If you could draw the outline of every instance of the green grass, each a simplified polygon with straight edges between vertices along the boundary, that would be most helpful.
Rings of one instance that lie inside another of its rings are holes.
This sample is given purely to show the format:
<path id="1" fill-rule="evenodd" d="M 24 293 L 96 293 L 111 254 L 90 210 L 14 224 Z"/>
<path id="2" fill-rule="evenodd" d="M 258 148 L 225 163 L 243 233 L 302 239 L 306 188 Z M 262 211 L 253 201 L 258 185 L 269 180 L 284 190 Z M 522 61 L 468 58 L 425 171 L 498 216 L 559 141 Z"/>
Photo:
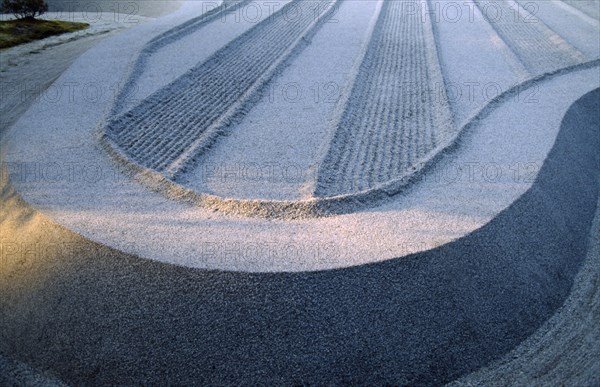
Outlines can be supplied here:
<path id="1" fill-rule="evenodd" d="M 71 22 L 51 20 L 41 20 L 28 18 L 30 19 L 23 19 L 4 21 L 0 21 L 0 49 L 7 48 L 51 36 L 81 30 L 90 27 L 88 23 Z"/>

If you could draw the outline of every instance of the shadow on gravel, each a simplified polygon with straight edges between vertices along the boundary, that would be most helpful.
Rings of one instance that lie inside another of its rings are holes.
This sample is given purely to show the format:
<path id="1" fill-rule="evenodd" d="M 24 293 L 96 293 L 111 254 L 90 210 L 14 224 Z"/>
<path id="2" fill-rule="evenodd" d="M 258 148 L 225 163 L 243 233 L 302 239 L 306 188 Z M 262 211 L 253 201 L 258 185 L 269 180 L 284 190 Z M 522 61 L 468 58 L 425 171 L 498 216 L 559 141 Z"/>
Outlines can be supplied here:
<path id="1" fill-rule="evenodd" d="M 195 270 L 144 260 L 92 243 L 35 214 L 35 226 L 22 230 L 12 229 L 19 224 L 2 219 L 2 267 L 0 274 L 0 351 L 36 368 L 48 371 L 71 384 L 159 384 L 167 380 L 175 384 L 303 383 L 307 384 L 340 383 L 442 384 L 477 369 L 513 348 L 549 318 L 567 297 L 587 248 L 586 244 L 599 193 L 600 169 L 600 133 L 598 129 L 600 88 L 584 96 L 571 107 L 565 117 L 556 142 L 531 189 L 486 226 L 456 242 L 404 258 L 347 269 L 310 273 L 249 274 Z M 14 220 L 26 205 L 2 201 L 0 209 Z M 59 250 L 48 247 L 59 242 Z"/>
<path id="2" fill-rule="evenodd" d="M 14 222 L 17 229 L 24 226 L 27 223 L 32 220 L 36 214 L 35 210 L 28 206 L 23 206 L 19 196 L 12 187 L 4 182 L 0 182 L 0 199 L 2 202 L 2 208 L 7 210 L 0 212 L 0 226 L 10 221 Z M 12 208 L 19 208 L 19 211 L 13 211 Z"/>

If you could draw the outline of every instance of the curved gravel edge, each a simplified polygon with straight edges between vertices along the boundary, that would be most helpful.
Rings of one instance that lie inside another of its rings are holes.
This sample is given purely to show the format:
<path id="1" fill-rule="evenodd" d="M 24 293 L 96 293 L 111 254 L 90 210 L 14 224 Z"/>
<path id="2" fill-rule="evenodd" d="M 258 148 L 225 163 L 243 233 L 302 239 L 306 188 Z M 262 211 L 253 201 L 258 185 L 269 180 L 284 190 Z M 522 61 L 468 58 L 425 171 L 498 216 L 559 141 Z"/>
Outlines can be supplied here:
<path id="1" fill-rule="evenodd" d="M 268 82 L 280 73 L 287 63 L 302 51 L 313 36 L 335 11 L 338 0 L 331 2 L 321 0 L 318 4 L 318 15 L 310 15 L 305 8 L 301 23 L 296 23 L 285 39 L 279 35 L 282 45 L 267 45 L 265 50 L 258 50 L 262 60 L 255 63 L 259 69 L 235 67 L 237 60 L 246 55 L 243 50 L 253 47 L 264 39 L 273 38 L 285 30 L 287 13 L 299 5 L 306 6 L 303 2 L 293 1 L 288 3 L 274 14 L 246 31 L 192 70 L 150 96 L 129 112 L 109 119 L 105 124 L 103 139 L 104 145 L 112 147 L 132 162 L 162 173 L 175 180 L 193 164 L 200 153 L 211 146 L 224 132 L 225 127 L 241 118 L 249 108 L 255 104 Z M 172 137 L 165 137 L 165 133 L 170 133 L 173 125 L 179 125 L 182 102 L 190 109 L 190 96 L 203 94 L 203 76 L 231 71 L 228 67 L 221 68 L 221 60 L 226 60 L 230 66 L 241 74 L 250 70 L 249 81 L 240 83 L 244 88 L 236 89 L 235 83 L 226 83 L 227 79 L 222 77 L 210 87 L 227 85 L 230 90 L 221 90 L 221 94 L 207 93 L 206 105 L 197 106 L 185 115 L 187 124 Z M 163 115 L 155 126 L 151 118 L 153 130 L 144 132 L 142 137 L 137 136 L 138 126 L 148 124 L 148 111 L 159 110 Z M 181 98 L 167 106 L 163 101 L 168 100 L 173 92 Z M 176 88 L 190 88 L 190 84 L 197 85 L 182 95 Z M 212 111 L 207 122 L 199 111 Z M 222 95 L 230 96 L 223 100 Z M 132 137 L 135 144 L 131 145 Z"/>
<path id="2" fill-rule="evenodd" d="M 39 237 L 74 243 L 61 250 L 47 248 L 5 258 L 6 267 L 1 273 L 0 350 L 36 368 L 50 372 L 70 383 L 116 384 L 193 383 L 224 384 L 250 383 L 307 384 L 440 384 L 453 380 L 505 355 L 539 329 L 565 303 L 587 250 L 587 240 L 598 202 L 600 175 L 596 118 L 581 114 L 574 108 L 568 111 L 554 146 L 531 189 L 487 225 L 461 239 L 435 249 L 394 260 L 342 269 L 317 272 L 258 274 L 197 270 L 141 259 L 89 241 L 34 212 L 19 214 L 21 201 L 13 190 L 4 188 L 0 214 L 9 216 L 0 225 L 17 240 L 24 237 L 26 252 Z M 586 96 L 596 103 L 600 89 Z"/>
<path id="3" fill-rule="evenodd" d="M 507 90 L 493 99 L 470 118 L 465 125 L 444 143 L 430 153 L 430 156 L 420 161 L 419 166 L 403 176 L 367 190 L 350 194 L 328 197 L 313 198 L 295 201 L 269 200 L 251 200 L 231 199 L 209 194 L 199 193 L 167 178 L 160 173 L 139 164 L 117 149 L 105 135 L 102 124 L 96 130 L 98 140 L 102 147 L 113 159 L 126 168 L 123 172 L 129 172 L 130 176 L 150 190 L 160 193 L 168 198 L 188 203 L 227 214 L 270 219 L 298 219 L 346 214 L 383 204 L 392 197 L 400 193 L 425 174 L 440 159 L 460 145 L 460 138 L 473 128 L 500 104 L 508 100 L 525 89 L 539 82 L 574 71 L 592 68 L 600 65 L 600 58 L 587 62 L 567 67 L 532 78 Z"/>
<path id="4" fill-rule="evenodd" d="M 594 219 L 589 235 L 588 252 L 584 262 L 574 280 L 574 285 L 569 296 L 562 307 L 530 337 L 501 359 L 475 372 L 449 384 L 448 387 L 481 386 L 538 386 L 561 385 L 585 386 L 600 385 L 600 296 L 600 200 L 599 198 Z M 583 97 L 588 102 L 594 96 L 593 92 Z M 595 93 L 597 100 L 600 95 L 597 89 Z M 600 109 L 595 117 L 600 119 Z M 573 105 L 581 103 L 581 99 Z"/>
<path id="5" fill-rule="evenodd" d="M 331 124 L 335 131 L 325 154 L 315 159 L 318 166 L 313 197 L 334 197 L 369 190 L 398 178 L 422 166 L 421 160 L 429 158 L 447 138 L 455 134 L 458 129 L 454 124 L 445 88 L 441 88 L 435 97 L 429 92 L 444 83 L 432 21 L 426 18 L 425 1 L 420 1 L 419 6 L 420 11 L 410 15 L 403 13 L 405 4 L 398 2 L 385 2 L 367 46 L 367 50 L 353 81 L 353 87 L 342 108 L 344 112 L 336 113 Z M 413 85 L 411 95 L 406 95 L 405 85 Z"/>

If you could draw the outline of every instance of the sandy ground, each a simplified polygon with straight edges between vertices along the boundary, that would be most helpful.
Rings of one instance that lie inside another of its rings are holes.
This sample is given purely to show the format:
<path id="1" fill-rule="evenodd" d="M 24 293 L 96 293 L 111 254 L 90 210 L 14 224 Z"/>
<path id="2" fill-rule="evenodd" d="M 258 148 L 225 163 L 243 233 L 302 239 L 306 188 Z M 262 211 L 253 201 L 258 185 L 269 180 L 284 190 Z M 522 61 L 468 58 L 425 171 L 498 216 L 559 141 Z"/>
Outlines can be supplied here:
<path id="1" fill-rule="evenodd" d="M 85 120 L 94 121 L 99 114 L 92 104 L 83 118 L 76 114 L 83 106 L 65 104 L 71 112 L 53 119 L 56 106 L 52 105 L 26 116 L 11 142 L 7 160 L 11 161 L 13 182 L 27 200 L 53 218 L 88 237 L 142 256 L 194 267 L 255 271 L 294 271 L 326 269 L 388 259 L 418 251 L 430 249 L 458 238 L 486 224 L 530 187 L 553 141 L 569 102 L 598 85 L 596 68 L 556 77 L 540 84 L 538 103 L 506 102 L 491 113 L 448 159 L 399 200 L 368 211 L 331 218 L 282 221 L 229 217 L 165 199 L 161 195 L 152 193 L 119 173 L 96 146 L 94 139 L 79 129 Z M 28 137 L 37 126 L 28 124 L 29 119 L 45 121 L 47 130 L 34 134 L 40 141 L 32 142 L 19 141 L 19 135 Z M 65 124 L 72 121 L 71 146 L 64 143 Z M 60 140 L 69 149 L 47 146 L 42 149 L 38 145 Z M 229 249 L 245 252 L 234 260 L 225 253 Z M 144 235 L 161 236 L 147 241 Z M 64 164 L 53 164 L 63 156 Z M 28 155 L 35 155 L 35 160 L 30 160 Z"/>
<path id="2" fill-rule="evenodd" d="M 197 118 L 194 114 L 166 113 L 163 108 L 160 114 L 179 124 L 190 121 L 193 133 L 175 137 L 169 134 L 171 124 L 158 125 L 143 114 L 150 105 L 160 107 L 165 99 L 159 92 L 127 117 L 119 117 L 107 134 L 110 151 L 141 174 L 152 188 L 172 196 L 186 197 L 204 206 L 245 215 L 296 217 L 308 208 L 323 208 L 332 213 L 351 212 L 358 203 L 373 202 L 404 189 L 407 180 L 431 162 L 447 147 L 453 145 L 454 135 L 483 104 L 470 94 L 483 94 L 485 102 L 514 85 L 506 83 L 511 77 L 519 81 L 596 58 L 587 43 L 588 56 L 576 48 L 599 31 L 596 26 L 566 34 L 574 41 L 565 38 L 566 24 L 558 25 L 555 20 L 566 9 L 573 18 L 589 24 L 589 17 L 569 5 L 544 7 L 544 18 L 553 18 L 555 29 L 549 28 L 541 17 L 529 13 L 517 2 L 507 1 L 500 10 L 502 18 L 496 20 L 481 12 L 489 7 L 488 2 L 468 2 L 462 7 L 474 13 L 460 22 L 459 37 L 446 35 L 438 25 L 455 23 L 439 13 L 446 5 L 435 1 L 415 3 L 422 8 L 424 21 L 415 26 L 429 26 L 428 15 L 433 15 L 437 45 L 459 48 L 440 53 L 447 85 L 470 103 L 466 112 L 455 106 L 456 129 L 447 128 L 439 108 L 432 127 L 441 132 L 423 130 L 428 135 L 416 135 L 412 124 L 429 125 L 425 106 L 447 104 L 442 81 L 436 76 L 437 60 L 432 42 L 426 51 L 434 57 L 401 67 L 411 69 L 408 75 L 400 73 L 393 77 L 396 81 L 387 93 L 393 102 L 400 100 L 393 95 L 401 95 L 403 103 L 379 103 L 379 110 L 370 108 L 361 99 L 374 100 L 359 85 L 377 83 L 376 73 L 367 69 L 375 59 L 363 62 L 353 78 L 364 81 L 333 86 L 341 90 L 356 88 L 356 94 L 343 92 L 333 113 L 330 109 L 305 109 L 301 112 L 289 106 L 269 106 L 270 109 L 253 110 L 253 119 L 241 121 L 253 124 L 254 132 L 229 123 L 231 110 L 220 112 L 228 103 L 217 103 L 220 109 L 204 107 L 198 110 L 210 112 Z M 480 63 L 463 63 L 475 45 L 469 31 L 472 25 L 479 29 L 477 53 L 493 47 L 504 57 L 499 61 L 492 55 L 487 55 L 487 69 Z M 339 131 L 336 122 L 347 117 L 369 117 L 378 112 L 387 116 L 389 122 L 396 122 L 393 117 L 406 116 L 398 127 L 379 124 L 374 119 L 350 120 Z M 386 36 L 388 30 L 408 25 L 404 17 L 389 16 L 385 10 L 375 36 Z M 432 39 L 427 27 L 422 35 L 404 35 L 402 50 L 409 50 Z M 337 36 L 336 29 L 318 30 L 315 36 L 322 36 L 330 50 L 338 45 L 327 36 Z M 271 103 L 278 84 L 274 80 L 263 94 L 260 106 Z M 119 130 L 119 122 L 132 121 L 144 136 Z M 187 160 L 196 160 L 196 171 L 179 177 L 179 170 L 185 172 Z M 366 137 L 355 134 L 361 130 L 349 130 L 351 121 L 372 134 Z M 223 133 L 233 136 L 224 148 L 214 136 Z M 292 121 L 268 120 L 278 114 L 304 119 Z M 407 96 L 402 89 L 408 82 L 420 92 Z M 350 194 L 331 200 L 319 200 L 320 196 L 336 195 L 340 193 Z M 302 85 L 285 83 L 286 93 L 293 84 L 295 93 L 302 92 Z M 236 154 L 245 156 L 224 164 L 223 158 Z M 514 22 L 510 16 L 515 12 L 528 20 Z M 257 146 L 255 135 L 261 125 L 261 146 Z M 186 87 L 186 76 L 175 89 Z M 279 146 L 291 150 L 282 157 Z M 185 100 L 171 104 L 192 106 Z M 220 54 L 207 62 L 224 60 Z M 367 109 L 362 113 L 353 110 L 352 106 Z M 495 76 L 507 72 L 513 73 L 506 78 Z M 391 7 L 389 15 L 395 15 L 399 11 Z M 402 154 L 404 158 L 395 160 L 393 154 Z M 345 13 L 364 14 L 360 10 L 349 11 Z M 161 171 L 175 183 L 156 173 Z M 462 101 L 449 101 L 454 105 L 461 105 Z M 435 97 L 424 103 L 433 91 Z M 426 8 L 436 9 L 433 13 L 425 12 Z M 206 92 L 221 100 L 221 95 Z M 379 163 L 377 168 L 368 167 L 372 163 Z M 483 76 L 473 79 L 483 69 Z M 201 161 L 193 156 L 200 152 Z M 457 46 L 456 42 L 470 42 Z M 244 175 L 240 183 L 237 175 Z M 406 7 L 398 5 L 400 12 Z"/>

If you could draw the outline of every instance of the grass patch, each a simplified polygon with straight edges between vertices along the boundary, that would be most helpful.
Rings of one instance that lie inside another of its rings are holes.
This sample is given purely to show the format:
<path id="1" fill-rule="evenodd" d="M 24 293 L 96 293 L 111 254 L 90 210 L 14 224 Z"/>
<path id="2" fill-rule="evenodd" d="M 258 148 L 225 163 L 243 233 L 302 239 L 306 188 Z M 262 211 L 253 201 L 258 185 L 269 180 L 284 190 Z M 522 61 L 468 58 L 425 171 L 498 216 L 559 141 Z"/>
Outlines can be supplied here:
<path id="1" fill-rule="evenodd" d="M 89 27 L 89 23 L 72 22 L 52 20 L 42 20 L 27 18 L 15 20 L 0 21 L 0 49 L 12 47 L 21 44 L 45 38 L 51 36 L 81 30 Z"/>

